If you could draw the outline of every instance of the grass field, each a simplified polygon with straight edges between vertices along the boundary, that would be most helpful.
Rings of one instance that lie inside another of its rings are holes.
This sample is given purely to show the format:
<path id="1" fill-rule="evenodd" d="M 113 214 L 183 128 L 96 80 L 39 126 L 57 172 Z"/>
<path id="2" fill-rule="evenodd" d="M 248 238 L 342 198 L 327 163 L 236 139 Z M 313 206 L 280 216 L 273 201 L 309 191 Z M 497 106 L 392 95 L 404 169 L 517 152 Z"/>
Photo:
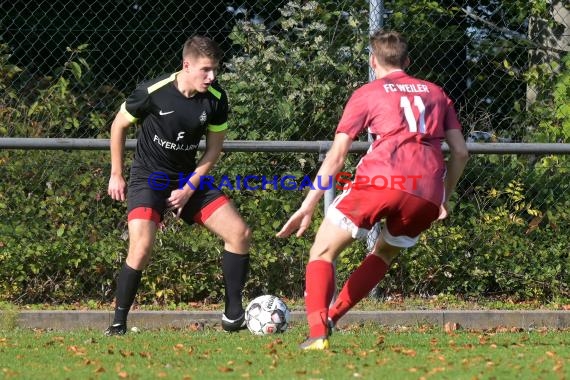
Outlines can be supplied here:
<path id="1" fill-rule="evenodd" d="M 50 332 L 18 329 L 0 332 L 0 377 L 30 379 L 156 379 L 242 379 L 246 378 L 297 379 L 344 379 L 353 378 L 384 379 L 570 379 L 570 331 L 508 331 L 500 330 L 481 332 L 460 330 L 446 333 L 440 329 L 425 327 L 391 329 L 371 324 L 347 327 L 334 333 L 331 339 L 331 349 L 324 352 L 303 352 L 296 347 L 308 332 L 303 325 L 294 326 L 284 334 L 269 336 L 254 336 L 247 331 L 230 334 L 212 329 L 158 330 L 130 333 L 121 337 L 104 337 L 100 331 Z"/>

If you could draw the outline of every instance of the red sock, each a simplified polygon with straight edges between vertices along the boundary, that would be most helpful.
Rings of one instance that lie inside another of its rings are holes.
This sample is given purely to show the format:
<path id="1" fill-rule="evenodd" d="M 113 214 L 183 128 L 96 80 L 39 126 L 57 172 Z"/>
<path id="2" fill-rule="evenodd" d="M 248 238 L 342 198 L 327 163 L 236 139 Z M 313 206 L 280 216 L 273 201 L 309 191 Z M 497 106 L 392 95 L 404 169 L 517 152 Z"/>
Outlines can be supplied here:
<path id="1" fill-rule="evenodd" d="M 313 338 L 327 335 L 327 319 L 328 309 L 333 295 L 334 287 L 334 268 L 332 263 L 320 260 L 316 260 L 308 263 L 306 268 L 305 289 L 305 297 L 306 311 L 309 328 L 309 337 Z"/>
<path id="2" fill-rule="evenodd" d="M 357 303 L 368 294 L 385 275 L 389 267 L 381 258 L 373 254 L 369 254 L 357 269 L 351 275 L 345 284 L 334 304 L 329 311 L 328 317 L 332 319 L 335 323 L 353 307 Z"/>

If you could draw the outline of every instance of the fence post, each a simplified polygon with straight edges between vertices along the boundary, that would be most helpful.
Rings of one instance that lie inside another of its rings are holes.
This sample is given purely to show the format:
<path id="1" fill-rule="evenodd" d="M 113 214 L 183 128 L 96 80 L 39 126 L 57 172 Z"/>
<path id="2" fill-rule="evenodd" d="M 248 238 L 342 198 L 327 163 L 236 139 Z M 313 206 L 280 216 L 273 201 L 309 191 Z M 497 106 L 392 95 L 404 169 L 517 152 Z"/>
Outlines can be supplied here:
<path id="1" fill-rule="evenodd" d="M 384 5 L 382 0 L 369 0 L 369 29 L 371 35 L 376 30 L 383 27 Z M 366 239 L 367 249 L 368 250 L 367 254 L 371 253 L 379 236 L 380 230 L 380 223 L 376 223 L 369 232 Z M 369 82 L 375 81 L 375 75 L 373 70 L 369 67 Z M 370 293 L 371 297 L 377 297 L 377 285 Z M 374 138 L 373 134 L 368 130 L 368 142 L 372 142 Z M 373 54 L 371 50 L 369 54 Z"/>

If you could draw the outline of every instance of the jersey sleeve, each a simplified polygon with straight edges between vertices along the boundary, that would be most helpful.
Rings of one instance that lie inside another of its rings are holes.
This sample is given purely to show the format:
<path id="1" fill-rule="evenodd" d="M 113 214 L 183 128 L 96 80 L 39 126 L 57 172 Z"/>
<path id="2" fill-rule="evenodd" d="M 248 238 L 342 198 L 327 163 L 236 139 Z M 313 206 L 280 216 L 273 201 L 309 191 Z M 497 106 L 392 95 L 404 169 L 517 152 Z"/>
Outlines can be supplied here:
<path id="1" fill-rule="evenodd" d="M 139 119 L 143 118 L 148 114 L 149 102 L 150 96 L 147 87 L 139 85 L 129 96 L 126 100 L 121 106 L 120 112 L 121 112 L 133 123 Z"/>
<path id="2" fill-rule="evenodd" d="M 214 103 L 213 112 L 209 121 L 208 127 L 208 131 L 215 132 L 219 132 L 224 131 L 228 129 L 228 99 L 227 95 L 225 91 L 218 87 L 218 88 L 211 86 L 208 91 L 214 96 L 216 100 Z"/>
<path id="3" fill-rule="evenodd" d="M 446 111 L 444 123 L 444 130 L 458 129 L 461 130 L 462 128 L 457 116 L 453 102 L 447 96 L 446 98 Z"/>
<path id="4" fill-rule="evenodd" d="M 335 133 L 345 133 L 350 136 L 353 140 L 367 127 L 369 110 L 368 109 L 368 98 L 365 92 L 360 89 L 354 92 L 347 103 L 345 107 L 337 128 Z"/>

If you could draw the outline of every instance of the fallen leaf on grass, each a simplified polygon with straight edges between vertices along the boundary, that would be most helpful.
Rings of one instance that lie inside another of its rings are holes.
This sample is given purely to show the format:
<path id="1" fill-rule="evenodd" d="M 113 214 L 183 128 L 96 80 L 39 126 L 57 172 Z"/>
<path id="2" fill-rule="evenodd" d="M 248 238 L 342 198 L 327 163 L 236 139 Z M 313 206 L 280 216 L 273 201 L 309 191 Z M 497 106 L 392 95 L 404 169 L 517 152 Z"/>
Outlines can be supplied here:
<path id="1" fill-rule="evenodd" d="M 376 346 L 380 346 L 384 344 L 385 340 L 385 337 L 382 335 L 381 335 L 377 337 L 375 344 Z"/>
<path id="2" fill-rule="evenodd" d="M 129 357 L 134 355 L 135 354 L 131 351 L 123 350 L 118 351 L 120 352 L 121 356 L 125 357 Z"/>
<path id="3" fill-rule="evenodd" d="M 85 353 L 86 353 L 84 348 L 73 345 L 74 346 L 69 346 L 67 349 L 67 351 L 72 352 L 76 355 L 82 356 L 80 355 L 85 355 Z"/>
<path id="4" fill-rule="evenodd" d="M 7 378 L 12 377 L 16 377 L 20 374 L 19 373 L 10 369 L 6 368 L 2 368 L 2 372 Z"/>
<path id="5" fill-rule="evenodd" d="M 204 330 L 204 324 L 200 322 L 194 322 L 188 326 L 188 329 L 191 331 L 200 331 Z"/>
<path id="6" fill-rule="evenodd" d="M 400 353 L 407 356 L 414 357 L 416 356 L 416 351 L 412 349 L 408 349 L 403 347 L 394 347 L 393 346 L 392 351 L 396 353 Z"/>
<path id="7" fill-rule="evenodd" d="M 434 367 L 436 368 L 432 368 L 428 373 L 428 375 L 432 375 L 441 372 L 443 372 L 447 369 L 444 367 Z"/>
<path id="8" fill-rule="evenodd" d="M 184 345 L 180 343 L 176 344 L 173 348 L 175 351 L 179 351 L 183 349 L 184 347 Z"/>
<path id="9" fill-rule="evenodd" d="M 222 367 L 218 367 L 218 371 L 223 373 L 232 372 L 233 370 L 232 368 L 223 366 Z"/>
<path id="10" fill-rule="evenodd" d="M 275 345 L 279 345 L 283 344 L 283 343 L 282 339 L 278 338 L 269 343 L 266 347 L 266 348 L 270 349 L 274 347 Z"/>
<path id="11" fill-rule="evenodd" d="M 551 369 L 555 372 L 560 372 L 562 371 L 564 366 L 563 367 L 563 363 L 562 361 L 558 361 L 554 367 Z"/>
<path id="12" fill-rule="evenodd" d="M 444 331 L 449 334 L 459 329 L 459 324 L 454 322 L 447 322 L 444 326 Z"/>

